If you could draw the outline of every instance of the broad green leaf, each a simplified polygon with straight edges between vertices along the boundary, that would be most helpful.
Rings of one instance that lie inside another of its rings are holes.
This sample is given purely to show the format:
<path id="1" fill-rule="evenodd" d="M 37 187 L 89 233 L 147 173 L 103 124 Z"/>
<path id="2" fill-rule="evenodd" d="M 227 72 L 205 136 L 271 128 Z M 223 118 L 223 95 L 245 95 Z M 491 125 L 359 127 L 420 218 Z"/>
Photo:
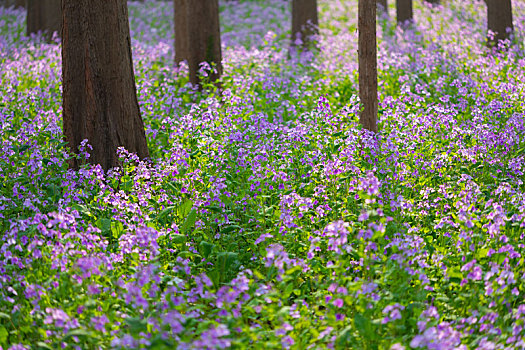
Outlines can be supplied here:
<path id="1" fill-rule="evenodd" d="M 373 326 L 368 318 L 359 313 L 357 313 L 354 317 L 354 324 L 357 330 L 365 337 L 369 339 L 371 339 L 374 337 L 374 333 L 372 328 Z"/>
<path id="2" fill-rule="evenodd" d="M 166 223 L 166 221 L 165 221 L 167 217 L 175 208 L 175 206 L 168 206 L 159 213 L 157 217 L 157 220 L 162 224 Z"/>
<path id="3" fill-rule="evenodd" d="M 43 349 L 54 350 L 51 346 L 43 342 L 40 341 L 36 343 L 37 347 L 37 349 Z"/>
<path id="4" fill-rule="evenodd" d="M 5 327 L 0 325 L 0 344 L 7 344 L 8 332 Z"/>
<path id="5" fill-rule="evenodd" d="M 236 268 L 236 264 L 238 260 L 238 255 L 237 253 L 229 252 L 222 252 L 217 255 L 217 262 L 218 268 L 221 274 L 226 274 L 227 272 L 231 272 L 233 268 Z"/>
<path id="6" fill-rule="evenodd" d="M 70 331 L 69 331 L 64 338 L 64 341 L 72 337 L 91 337 L 92 335 L 90 332 L 84 329 L 75 329 Z"/>
<path id="7" fill-rule="evenodd" d="M 169 237 L 171 238 L 171 242 L 175 244 L 184 244 L 186 241 L 186 237 L 185 235 L 177 234 L 173 234 Z"/>
<path id="8" fill-rule="evenodd" d="M 184 222 L 181 228 L 181 233 L 186 235 L 187 234 L 193 229 L 196 221 L 197 215 L 197 213 L 195 209 L 192 209 Z"/>
<path id="9" fill-rule="evenodd" d="M 202 255 L 203 257 L 207 259 L 212 252 L 215 247 L 215 245 L 205 241 L 201 241 L 201 242 L 199 245 L 199 251 Z"/>
<path id="10" fill-rule="evenodd" d="M 106 232 L 110 231 L 111 227 L 111 219 L 105 218 L 99 218 L 96 223 L 97 226 L 102 232 Z"/>
<path id="11" fill-rule="evenodd" d="M 220 234 L 227 234 L 237 229 L 241 229 L 241 227 L 237 225 L 231 225 L 224 228 L 220 231 Z"/>

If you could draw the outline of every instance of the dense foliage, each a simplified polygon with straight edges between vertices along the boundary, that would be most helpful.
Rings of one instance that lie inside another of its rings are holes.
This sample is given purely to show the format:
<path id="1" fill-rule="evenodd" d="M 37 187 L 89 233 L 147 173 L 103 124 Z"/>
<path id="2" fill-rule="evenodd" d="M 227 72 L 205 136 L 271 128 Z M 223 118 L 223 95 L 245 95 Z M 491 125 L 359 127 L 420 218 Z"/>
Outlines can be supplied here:
<path id="1" fill-rule="evenodd" d="M 202 94 L 187 85 L 186 70 L 173 68 L 172 3 L 151 1 L 130 3 L 134 58 L 140 100 L 152 160 L 143 162 L 121 149 L 123 167 L 105 173 L 97 166 L 85 165 L 78 171 L 67 170 L 69 156 L 61 132 L 60 46 L 23 35 L 25 14 L 20 10 L 0 9 L 0 349 L 112 348 L 179 349 L 247 348 L 464 349 L 524 348 L 525 235 L 525 114 L 524 107 L 525 55 L 521 35 L 525 28 L 525 3 L 513 1 L 517 38 L 510 50 L 490 51 L 485 47 L 485 8 L 482 1 L 448 1 L 435 9 L 415 1 L 416 28 L 398 31 L 391 18 L 379 20 L 380 133 L 373 136 L 358 126 L 356 1 L 320 0 L 320 33 L 318 53 L 288 54 L 289 12 L 286 0 L 221 2 L 225 74 L 221 96 L 211 84 Z M 83 145 L 83 160 L 89 157 L 89 143 Z"/>

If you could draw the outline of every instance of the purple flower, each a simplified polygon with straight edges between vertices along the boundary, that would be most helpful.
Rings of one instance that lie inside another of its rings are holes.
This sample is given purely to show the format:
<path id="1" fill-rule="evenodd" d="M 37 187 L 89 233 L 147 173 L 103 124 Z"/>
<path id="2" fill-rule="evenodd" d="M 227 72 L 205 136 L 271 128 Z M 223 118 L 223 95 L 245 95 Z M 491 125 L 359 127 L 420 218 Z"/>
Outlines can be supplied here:
<path id="1" fill-rule="evenodd" d="M 295 344 L 295 342 L 292 337 L 288 336 L 286 336 L 282 338 L 281 342 L 284 348 L 288 349 L 290 347 Z"/>
<path id="2" fill-rule="evenodd" d="M 60 309 L 54 308 L 46 308 L 46 310 L 45 310 L 47 314 L 44 320 L 45 325 L 46 324 L 53 324 L 57 327 L 59 328 L 63 328 L 70 319 L 70 318 L 67 313 Z"/>
<path id="3" fill-rule="evenodd" d="M 7 347 L 7 350 L 29 350 L 29 347 L 24 346 L 26 345 L 20 344 L 15 344 L 11 345 L 8 349 Z"/>
<path id="4" fill-rule="evenodd" d="M 101 332 L 106 333 L 105 325 L 109 322 L 109 320 L 106 315 L 103 315 L 99 317 L 91 317 L 91 322 L 94 329 Z"/>
<path id="5" fill-rule="evenodd" d="M 403 344 L 396 343 L 394 344 L 390 347 L 390 350 L 405 350 L 405 346 L 401 345 Z"/>
<path id="6" fill-rule="evenodd" d="M 333 300 L 333 305 L 339 308 L 340 308 L 344 305 L 344 301 L 340 298 Z"/>

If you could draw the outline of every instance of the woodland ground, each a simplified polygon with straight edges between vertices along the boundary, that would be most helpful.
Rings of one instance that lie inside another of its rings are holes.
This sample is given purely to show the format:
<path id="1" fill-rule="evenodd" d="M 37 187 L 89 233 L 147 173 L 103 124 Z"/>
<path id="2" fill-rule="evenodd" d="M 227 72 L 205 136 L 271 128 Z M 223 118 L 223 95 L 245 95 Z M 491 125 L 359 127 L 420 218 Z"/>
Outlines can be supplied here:
<path id="1" fill-rule="evenodd" d="M 485 7 L 482 1 L 447 1 L 444 7 L 430 8 L 415 0 L 416 27 L 403 32 L 395 28 L 393 19 L 380 19 L 378 26 L 380 109 L 378 135 L 363 132 L 358 123 L 356 1 L 320 0 L 319 52 L 288 57 L 290 14 L 286 0 L 221 2 L 222 39 L 225 71 L 222 97 L 210 85 L 204 94 L 187 85 L 186 71 L 173 69 L 172 2 L 130 2 L 132 42 L 139 98 L 152 160 L 143 162 L 122 150 L 123 167 L 105 173 L 97 166 L 84 165 L 79 171 L 67 170 L 68 153 L 61 132 L 60 46 L 24 36 L 24 12 L 0 8 L 0 349 L 112 348 L 177 349 L 283 349 L 406 349 L 522 349 L 525 345 L 524 261 L 525 191 L 524 44 L 525 2 L 513 1 L 516 42 L 508 51 L 490 52 L 485 46 Z"/>

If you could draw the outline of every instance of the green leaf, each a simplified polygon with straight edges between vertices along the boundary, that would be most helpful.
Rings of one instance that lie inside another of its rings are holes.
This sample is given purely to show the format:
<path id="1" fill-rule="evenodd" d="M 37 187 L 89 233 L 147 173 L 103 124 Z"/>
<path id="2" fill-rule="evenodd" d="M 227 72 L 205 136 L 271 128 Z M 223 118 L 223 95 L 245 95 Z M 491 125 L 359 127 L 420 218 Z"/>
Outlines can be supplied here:
<path id="1" fill-rule="evenodd" d="M 220 231 L 220 234 L 223 235 L 227 234 L 237 229 L 241 230 L 241 227 L 237 225 L 231 225 L 224 228 Z"/>
<path id="2" fill-rule="evenodd" d="M 160 223 L 165 224 L 166 222 L 165 220 L 170 213 L 175 209 L 175 206 L 169 206 L 164 209 L 158 214 L 157 219 Z"/>
<path id="3" fill-rule="evenodd" d="M 217 263 L 219 271 L 221 274 L 225 274 L 232 271 L 232 270 L 236 270 L 238 266 L 238 254 L 233 252 L 222 252 L 217 255 Z"/>
<path id="4" fill-rule="evenodd" d="M 193 207 L 193 203 L 191 200 L 187 199 L 177 208 L 179 215 L 179 216 L 181 219 L 187 217 L 190 213 L 190 212 Z"/>
<path id="5" fill-rule="evenodd" d="M 114 238 L 119 238 L 121 233 L 124 231 L 124 227 L 122 223 L 118 221 L 115 221 L 111 223 L 111 231 Z"/>
<path id="6" fill-rule="evenodd" d="M 461 281 L 463 279 L 463 275 L 461 271 L 460 272 L 460 268 L 455 266 L 449 269 L 448 269 L 447 273 L 450 278 L 460 279 L 459 280 Z"/>
<path id="7" fill-rule="evenodd" d="M 180 188 L 177 188 L 175 184 L 172 182 L 168 182 L 167 185 L 173 192 L 177 194 L 180 193 Z"/>
<path id="8" fill-rule="evenodd" d="M 178 256 L 184 259 L 188 259 L 194 257 L 199 257 L 200 255 L 193 253 L 189 251 L 183 251 L 179 253 Z"/>
<path id="9" fill-rule="evenodd" d="M 207 206 L 206 209 L 208 209 L 212 211 L 217 213 L 221 213 L 222 211 L 222 209 L 220 207 L 216 206 Z"/>
<path id="10" fill-rule="evenodd" d="M 65 341 L 70 338 L 75 336 L 78 337 L 91 337 L 92 335 L 90 332 L 84 329 L 75 329 L 70 331 L 65 335 L 64 340 Z"/>
<path id="11" fill-rule="evenodd" d="M 174 234 L 170 236 L 171 240 L 172 243 L 177 244 L 184 244 L 186 241 L 186 236 L 184 235 L 178 234 Z"/>
<path id="12" fill-rule="evenodd" d="M 352 338 L 351 334 L 353 329 L 352 326 L 348 326 L 342 330 L 337 337 L 336 342 L 336 348 L 344 348 L 347 344 L 351 343 L 351 338 Z"/>
<path id="13" fill-rule="evenodd" d="M 97 227 L 103 232 L 109 232 L 111 229 L 111 219 L 105 218 L 99 218 L 96 223 Z"/>
<path id="14" fill-rule="evenodd" d="M 193 229 L 196 222 L 197 214 L 196 210 L 194 209 L 192 209 L 184 222 L 181 228 L 181 233 L 184 234 L 188 234 L 190 230 L 192 230 Z"/>
<path id="15" fill-rule="evenodd" d="M 54 350 L 51 346 L 43 342 L 40 341 L 36 343 L 38 349 L 43 349 Z"/>
<path id="16" fill-rule="evenodd" d="M 81 213 L 87 216 L 91 216 L 91 214 L 87 207 L 83 205 L 77 204 L 72 204 L 71 207 L 74 210 L 76 210 Z"/>
<path id="17" fill-rule="evenodd" d="M 354 324 L 356 328 L 361 334 L 363 336 L 367 338 L 368 339 L 372 339 L 374 338 L 374 334 L 370 320 L 365 317 L 362 314 L 358 313 L 354 316 Z"/>
<path id="18" fill-rule="evenodd" d="M 8 314 L 1 312 L 0 313 L 0 318 L 6 319 L 9 320 L 11 319 L 11 316 Z"/>
<path id="19" fill-rule="evenodd" d="M 5 327 L 0 325 L 0 344 L 5 344 L 7 343 L 8 333 Z"/>
<path id="20" fill-rule="evenodd" d="M 288 298 L 291 294 L 294 288 L 294 287 L 293 283 L 288 283 L 284 291 L 283 296 L 284 298 Z"/>
<path id="21" fill-rule="evenodd" d="M 30 148 L 30 145 L 26 144 L 22 145 L 19 149 L 19 153 L 23 154 L 21 153 L 23 153 Z"/>
<path id="22" fill-rule="evenodd" d="M 199 245 L 199 251 L 202 255 L 203 257 L 207 259 L 212 252 L 215 247 L 215 245 L 205 241 L 201 241 Z"/>
<path id="23" fill-rule="evenodd" d="M 124 321 L 129 325 L 132 334 L 139 334 L 139 333 L 147 330 L 147 321 L 139 318 L 129 318 Z"/>

